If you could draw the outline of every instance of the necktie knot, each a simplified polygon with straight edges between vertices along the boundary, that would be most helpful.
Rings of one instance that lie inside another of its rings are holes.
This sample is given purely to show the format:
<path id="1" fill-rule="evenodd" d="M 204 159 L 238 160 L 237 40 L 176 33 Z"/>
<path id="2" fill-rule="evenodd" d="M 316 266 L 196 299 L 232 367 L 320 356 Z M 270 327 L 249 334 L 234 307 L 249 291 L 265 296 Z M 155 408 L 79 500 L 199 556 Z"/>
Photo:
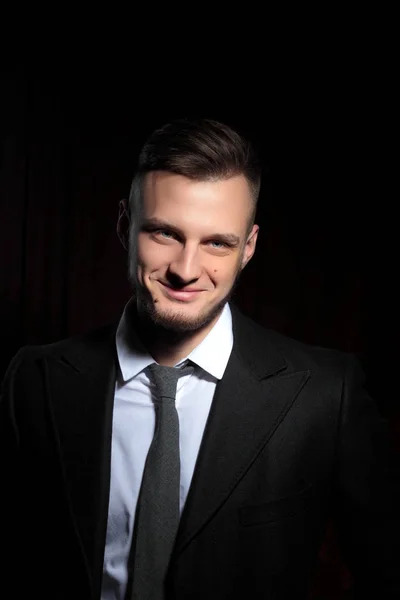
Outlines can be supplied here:
<path id="1" fill-rule="evenodd" d="M 150 367 L 152 378 L 156 386 L 158 392 L 161 398 L 167 398 L 175 400 L 177 385 L 179 378 L 187 374 L 191 371 L 190 367 L 186 366 L 182 368 L 164 366 L 153 363 Z"/>

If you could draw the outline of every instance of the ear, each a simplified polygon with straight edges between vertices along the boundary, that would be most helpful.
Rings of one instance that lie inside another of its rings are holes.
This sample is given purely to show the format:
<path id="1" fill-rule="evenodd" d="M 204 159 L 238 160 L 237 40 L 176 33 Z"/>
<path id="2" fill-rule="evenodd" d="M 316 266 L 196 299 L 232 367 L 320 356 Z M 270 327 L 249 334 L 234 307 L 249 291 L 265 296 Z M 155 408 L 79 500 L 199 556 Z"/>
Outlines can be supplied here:
<path id="1" fill-rule="evenodd" d="M 254 254 L 256 246 L 257 238 L 258 238 L 259 226 L 254 224 L 248 237 L 245 246 L 242 259 L 242 263 L 241 268 L 243 269 L 247 264 L 250 260 Z"/>
<path id="2" fill-rule="evenodd" d="M 122 199 L 119 204 L 119 212 L 117 224 L 117 234 L 124 249 L 128 251 L 129 245 L 129 237 L 130 221 L 126 199 Z"/>

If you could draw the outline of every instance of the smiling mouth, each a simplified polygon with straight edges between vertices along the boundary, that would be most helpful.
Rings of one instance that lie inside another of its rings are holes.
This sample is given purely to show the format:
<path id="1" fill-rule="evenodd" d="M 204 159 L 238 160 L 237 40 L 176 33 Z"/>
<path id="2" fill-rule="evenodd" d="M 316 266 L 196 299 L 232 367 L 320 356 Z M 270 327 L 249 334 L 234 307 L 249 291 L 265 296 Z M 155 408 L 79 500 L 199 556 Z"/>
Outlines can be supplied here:
<path id="1" fill-rule="evenodd" d="M 205 290 L 201 289 L 180 289 L 174 288 L 162 282 L 160 282 L 164 289 L 167 296 L 171 298 L 182 302 L 186 302 L 195 299 Z"/>

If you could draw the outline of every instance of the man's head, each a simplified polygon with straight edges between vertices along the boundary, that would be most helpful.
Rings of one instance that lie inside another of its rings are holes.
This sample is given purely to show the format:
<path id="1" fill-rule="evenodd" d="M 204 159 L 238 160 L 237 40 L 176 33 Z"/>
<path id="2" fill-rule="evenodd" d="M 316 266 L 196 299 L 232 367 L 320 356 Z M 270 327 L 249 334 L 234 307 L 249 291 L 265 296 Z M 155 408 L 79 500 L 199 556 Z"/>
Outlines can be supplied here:
<path id="1" fill-rule="evenodd" d="M 128 205 L 121 205 L 118 231 L 129 251 L 129 278 L 134 288 L 139 311 L 164 329 L 182 333 L 211 328 L 231 294 L 241 271 L 254 253 L 258 231 L 254 221 L 260 185 L 260 168 L 251 144 L 227 125 L 210 120 L 177 120 L 155 131 L 146 142 L 140 154 L 137 170 L 133 181 Z M 124 237 L 123 222 L 129 216 L 129 233 Z"/>

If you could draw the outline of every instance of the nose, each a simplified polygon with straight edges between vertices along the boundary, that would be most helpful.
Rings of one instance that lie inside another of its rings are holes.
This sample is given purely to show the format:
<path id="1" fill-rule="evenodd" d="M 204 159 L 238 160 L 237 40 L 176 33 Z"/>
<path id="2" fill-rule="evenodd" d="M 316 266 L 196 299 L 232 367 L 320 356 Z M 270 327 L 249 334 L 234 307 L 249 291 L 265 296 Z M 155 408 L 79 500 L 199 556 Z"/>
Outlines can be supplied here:
<path id="1" fill-rule="evenodd" d="M 173 284 L 181 286 L 188 285 L 198 280 L 201 274 L 201 265 L 198 251 L 196 247 L 190 247 L 188 244 L 180 248 L 179 252 L 169 264 L 168 275 Z"/>

